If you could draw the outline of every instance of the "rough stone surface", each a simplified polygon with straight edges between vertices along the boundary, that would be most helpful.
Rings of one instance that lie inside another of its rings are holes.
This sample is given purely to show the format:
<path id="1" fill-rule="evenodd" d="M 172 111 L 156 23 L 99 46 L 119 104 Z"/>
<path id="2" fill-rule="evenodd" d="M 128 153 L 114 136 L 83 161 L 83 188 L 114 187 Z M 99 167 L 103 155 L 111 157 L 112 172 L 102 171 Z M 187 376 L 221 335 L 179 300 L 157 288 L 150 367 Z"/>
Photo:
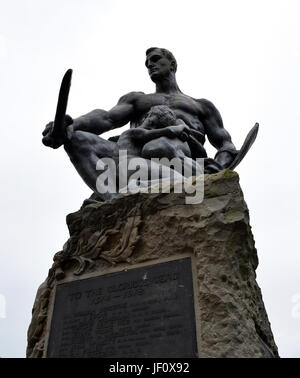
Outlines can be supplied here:
<path id="1" fill-rule="evenodd" d="M 153 194 L 141 193 L 119 196 L 109 202 L 92 204 L 83 207 L 78 211 L 67 216 L 70 237 L 61 251 L 54 256 L 54 263 L 45 282 L 39 287 L 34 305 L 32 320 L 28 332 L 27 357 L 42 357 L 45 345 L 47 317 L 50 315 L 48 305 L 56 283 L 66 278 L 90 272 L 105 273 L 107 269 L 117 265 L 123 268 L 147 261 L 157 262 L 162 258 L 166 258 L 185 253 L 195 256 L 198 288 L 196 295 L 196 300 L 199 311 L 199 357 L 278 357 L 278 351 L 275 344 L 260 290 L 256 282 L 257 255 L 249 221 L 249 213 L 240 187 L 237 173 L 228 170 L 215 174 L 205 175 L 205 197 L 202 203 L 194 205 L 186 205 L 184 199 L 185 193 Z"/>

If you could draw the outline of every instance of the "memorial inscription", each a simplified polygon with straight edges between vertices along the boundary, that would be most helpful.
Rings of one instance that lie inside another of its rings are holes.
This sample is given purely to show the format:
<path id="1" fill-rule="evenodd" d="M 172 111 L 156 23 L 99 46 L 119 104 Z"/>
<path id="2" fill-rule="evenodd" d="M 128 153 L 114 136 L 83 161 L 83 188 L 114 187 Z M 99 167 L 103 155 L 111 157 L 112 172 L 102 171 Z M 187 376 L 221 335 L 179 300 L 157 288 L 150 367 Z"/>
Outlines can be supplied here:
<path id="1" fill-rule="evenodd" d="M 154 357 L 197 357 L 196 325 L 195 320 L 193 283 L 190 257 L 181 259 L 104 275 L 57 285 L 50 333 L 47 351 L 47 357 Z"/>

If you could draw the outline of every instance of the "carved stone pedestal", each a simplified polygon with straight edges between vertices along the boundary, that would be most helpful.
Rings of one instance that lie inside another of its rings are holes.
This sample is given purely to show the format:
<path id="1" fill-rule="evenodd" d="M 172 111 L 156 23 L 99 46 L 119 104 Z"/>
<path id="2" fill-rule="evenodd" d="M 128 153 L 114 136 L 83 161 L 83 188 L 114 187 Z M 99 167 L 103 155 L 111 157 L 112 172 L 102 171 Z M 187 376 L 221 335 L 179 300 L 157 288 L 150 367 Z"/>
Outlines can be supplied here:
<path id="1" fill-rule="evenodd" d="M 47 279 L 39 288 L 34 305 L 32 321 L 28 331 L 27 357 L 279 357 L 258 285 L 255 272 L 258 262 L 249 220 L 248 210 L 240 187 L 238 174 L 229 170 L 213 175 L 205 175 L 204 200 L 197 204 L 185 204 L 185 193 L 153 194 L 142 193 L 121 195 L 109 202 L 87 205 L 77 212 L 67 216 L 70 237 L 62 251 L 56 254 Z"/>

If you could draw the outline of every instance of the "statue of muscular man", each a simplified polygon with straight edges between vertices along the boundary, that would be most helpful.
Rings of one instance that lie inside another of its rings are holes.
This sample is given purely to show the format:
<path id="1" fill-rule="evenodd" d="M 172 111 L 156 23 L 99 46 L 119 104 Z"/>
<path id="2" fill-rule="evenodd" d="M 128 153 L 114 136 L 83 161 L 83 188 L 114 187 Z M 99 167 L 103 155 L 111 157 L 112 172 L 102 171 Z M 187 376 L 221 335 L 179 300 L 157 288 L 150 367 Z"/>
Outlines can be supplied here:
<path id="1" fill-rule="evenodd" d="M 106 157 L 118 160 L 119 150 L 127 150 L 128 155 L 140 157 L 145 159 L 158 158 L 189 158 L 193 160 L 197 158 L 204 158 L 204 173 L 215 173 L 231 166 L 238 153 L 228 132 L 224 127 L 220 114 L 212 103 L 204 99 L 195 99 L 181 92 L 177 84 L 176 77 L 177 63 L 172 53 L 165 49 L 155 47 L 147 50 L 145 63 L 151 80 L 157 85 L 154 93 L 146 94 L 142 92 L 131 92 L 121 97 L 116 106 L 108 111 L 97 109 L 74 120 L 66 114 L 63 124 L 58 131 L 53 132 L 53 121 L 48 124 L 43 133 L 43 143 L 47 146 L 55 148 L 63 145 L 73 164 L 80 175 L 88 186 L 97 194 L 96 181 L 99 174 L 96 169 L 97 160 Z M 130 129 L 125 131 L 118 137 L 113 137 L 108 140 L 98 137 L 103 133 L 123 126 L 130 122 Z M 214 159 L 208 158 L 204 146 L 206 136 L 211 144 L 218 150 Z"/>

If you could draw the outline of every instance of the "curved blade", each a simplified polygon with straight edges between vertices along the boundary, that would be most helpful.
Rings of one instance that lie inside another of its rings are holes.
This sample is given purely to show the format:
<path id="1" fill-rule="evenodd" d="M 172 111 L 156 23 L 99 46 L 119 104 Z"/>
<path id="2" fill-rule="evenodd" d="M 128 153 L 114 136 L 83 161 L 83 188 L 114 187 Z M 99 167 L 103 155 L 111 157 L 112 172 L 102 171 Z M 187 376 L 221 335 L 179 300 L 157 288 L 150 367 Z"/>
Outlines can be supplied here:
<path id="1" fill-rule="evenodd" d="M 237 155 L 233 161 L 229 166 L 228 169 L 229 169 L 233 170 L 243 159 L 251 147 L 255 140 L 257 136 L 259 128 L 259 124 L 257 122 L 254 127 L 251 129 L 246 138 L 242 146 Z"/>
<path id="2" fill-rule="evenodd" d="M 62 133 L 64 127 L 64 123 L 66 112 L 67 107 L 68 99 L 71 83 L 72 73 L 72 69 L 68 69 L 65 74 L 62 80 L 59 93 L 57 105 L 56 112 L 54 120 L 52 134 L 53 138 L 59 137 Z"/>

